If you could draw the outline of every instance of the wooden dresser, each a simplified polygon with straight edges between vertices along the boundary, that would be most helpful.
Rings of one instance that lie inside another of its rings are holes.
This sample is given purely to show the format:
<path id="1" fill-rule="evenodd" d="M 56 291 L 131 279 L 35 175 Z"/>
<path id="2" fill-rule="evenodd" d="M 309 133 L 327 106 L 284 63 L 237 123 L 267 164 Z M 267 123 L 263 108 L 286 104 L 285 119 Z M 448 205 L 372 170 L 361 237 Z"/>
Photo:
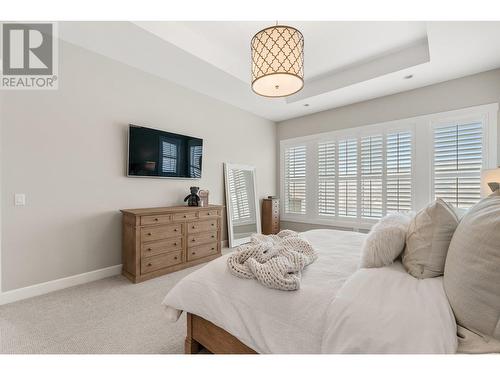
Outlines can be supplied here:
<path id="1" fill-rule="evenodd" d="M 123 265 L 123 275 L 135 283 L 146 280 L 211 260 L 221 255 L 221 217 L 223 206 L 211 205 L 205 207 L 198 207 L 180 206 L 159 208 L 127 209 L 121 210 L 123 217 L 122 259 Z"/>
<path id="2" fill-rule="evenodd" d="M 273 198 L 264 198 L 262 204 L 262 233 L 267 235 L 270 234 L 277 234 L 280 230 L 279 199 Z"/>

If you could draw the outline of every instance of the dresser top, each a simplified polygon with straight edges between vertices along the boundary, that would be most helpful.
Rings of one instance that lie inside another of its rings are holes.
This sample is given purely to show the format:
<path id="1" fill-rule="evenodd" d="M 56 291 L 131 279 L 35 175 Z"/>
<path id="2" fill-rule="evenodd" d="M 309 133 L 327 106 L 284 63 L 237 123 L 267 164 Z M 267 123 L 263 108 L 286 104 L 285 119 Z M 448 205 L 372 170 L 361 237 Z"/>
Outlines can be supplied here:
<path id="1" fill-rule="evenodd" d="M 221 209 L 225 207 L 222 205 L 210 205 L 203 207 L 197 206 L 193 206 L 181 205 L 179 206 L 160 207 L 148 208 L 126 209 L 119 210 L 124 214 L 134 215 L 138 216 L 143 215 L 150 215 L 166 213 L 179 212 L 196 211 L 210 209 Z"/>

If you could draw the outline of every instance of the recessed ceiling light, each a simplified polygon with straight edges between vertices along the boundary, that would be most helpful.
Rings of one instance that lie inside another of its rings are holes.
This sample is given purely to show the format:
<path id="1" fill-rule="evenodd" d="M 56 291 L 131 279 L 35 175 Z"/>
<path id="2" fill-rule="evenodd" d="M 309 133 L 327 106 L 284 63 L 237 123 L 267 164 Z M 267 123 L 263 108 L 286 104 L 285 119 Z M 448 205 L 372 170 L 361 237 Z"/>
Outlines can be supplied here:
<path id="1" fill-rule="evenodd" d="M 308 107 L 310 105 L 307 103 L 303 105 L 305 106 L 303 107 Z"/>
<path id="2" fill-rule="evenodd" d="M 404 79 L 409 79 L 413 78 L 413 75 L 411 74 L 406 76 L 405 75 Z"/>

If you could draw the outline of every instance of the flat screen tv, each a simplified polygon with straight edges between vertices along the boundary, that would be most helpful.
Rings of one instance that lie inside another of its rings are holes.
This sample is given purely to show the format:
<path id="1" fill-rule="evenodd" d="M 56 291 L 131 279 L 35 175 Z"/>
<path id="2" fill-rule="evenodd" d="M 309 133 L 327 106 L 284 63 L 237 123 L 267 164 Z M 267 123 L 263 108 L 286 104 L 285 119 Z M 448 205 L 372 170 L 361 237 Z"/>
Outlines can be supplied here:
<path id="1" fill-rule="evenodd" d="M 128 151 L 128 176 L 135 177 L 193 178 L 201 178 L 202 168 L 203 140 L 199 138 L 192 137 L 134 125 L 130 124 L 129 128 Z"/>

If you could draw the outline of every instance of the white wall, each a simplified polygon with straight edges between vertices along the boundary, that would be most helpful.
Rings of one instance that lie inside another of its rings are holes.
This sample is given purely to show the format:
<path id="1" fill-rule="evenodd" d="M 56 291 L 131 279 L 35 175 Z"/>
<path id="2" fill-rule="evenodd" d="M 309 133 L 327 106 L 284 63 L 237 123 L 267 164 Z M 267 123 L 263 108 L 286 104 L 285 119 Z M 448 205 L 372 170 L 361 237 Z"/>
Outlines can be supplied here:
<path id="1" fill-rule="evenodd" d="M 260 198 L 276 193 L 276 127 L 274 123 L 156 77 L 67 43 L 60 43 L 59 89 L 54 91 L 6 91 L 1 115 L 2 129 L 1 147 L 2 263 L 2 290 L 6 291 L 102 268 L 121 263 L 121 216 L 118 209 L 126 208 L 162 206 L 180 204 L 192 185 L 210 190 L 210 203 L 224 203 L 223 161 L 254 165 L 257 172 L 257 193 Z M 132 178 L 125 177 L 127 123 L 144 125 L 204 138 L 203 178 L 199 180 L 183 180 Z M 14 207 L 14 192 L 26 193 L 27 203 L 26 207 Z"/>
<path id="2" fill-rule="evenodd" d="M 302 117 L 284 121 L 277 124 L 278 144 L 280 140 L 321 133 L 341 129 L 373 124 L 469 107 L 479 105 L 500 102 L 500 69 L 486 72 L 417 89 L 321 112 Z M 286 222 L 282 222 L 282 227 L 298 230 L 305 230 L 322 227 L 317 225 Z M 500 152 L 498 157 L 500 166 Z M 500 140 L 496 141 L 500 146 Z"/>

